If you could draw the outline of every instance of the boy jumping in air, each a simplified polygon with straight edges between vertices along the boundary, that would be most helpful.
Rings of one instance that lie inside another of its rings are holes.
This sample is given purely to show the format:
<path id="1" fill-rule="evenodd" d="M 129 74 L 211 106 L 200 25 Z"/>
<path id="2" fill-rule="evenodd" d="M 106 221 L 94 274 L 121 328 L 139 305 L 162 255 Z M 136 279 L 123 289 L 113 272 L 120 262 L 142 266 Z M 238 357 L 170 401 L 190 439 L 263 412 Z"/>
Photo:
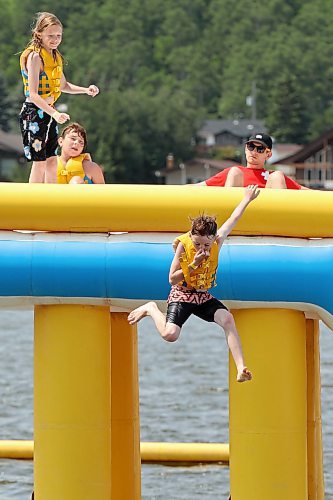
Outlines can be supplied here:
<path id="1" fill-rule="evenodd" d="M 218 230 L 215 218 L 206 215 L 202 215 L 193 219 L 191 230 L 187 233 L 180 236 L 174 241 L 175 254 L 170 267 L 169 280 L 172 287 L 167 301 L 168 305 L 166 317 L 158 308 L 155 302 L 149 302 L 132 311 L 128 317 L 129 324 L 134 324 L 146 316 L 151 316 L 162 338 L 172 343 L 178 339 L 183 325 L 192 313 L 193 314 L 208 322 L 214 322 L 223 328 L 231 352 L 237 368 L 237 382 L 252 380 L 252 375 L 245 365 L 240 340 L 233 317 L 224 304 L 212 296 L 207 290 L 216 285 L 215 278 L 218 265 L 218 255 L 224 241 L 239 220 L 246 208 L 259 194 L 259 188 L 255 185 L 251 185 L 246 188 L 244 197 L 224 224 Z"/>

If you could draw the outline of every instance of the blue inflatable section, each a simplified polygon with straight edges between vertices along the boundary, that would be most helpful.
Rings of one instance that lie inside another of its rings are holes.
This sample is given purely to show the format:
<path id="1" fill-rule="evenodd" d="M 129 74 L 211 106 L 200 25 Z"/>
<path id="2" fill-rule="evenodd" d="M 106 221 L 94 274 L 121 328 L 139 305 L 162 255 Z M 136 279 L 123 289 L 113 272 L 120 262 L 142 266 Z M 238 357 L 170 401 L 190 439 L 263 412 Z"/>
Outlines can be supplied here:
<path id="1" fill-rule="evenodd" d="M 108 298 L 146 300 L 166 300 L 169 291 L 168 276 L 170 263 L 173 257 L 171 245 L 166 243 L 111 242 L 104 240 L 99 242 L 75 241 L 9 241 L 0 241 L 0 297 L 73 297 Z M 298 246 L 248 243 L 250 244 L 228 244 L 222 247 L 217 279 L 218 285 L 212 292 L 221 300 L 238 301 L 271 302 L 303 302 L 316 305 L 333 315 L 333 295 L 331 288 L 333 281 L 333 245 L 321 246 Z"/>

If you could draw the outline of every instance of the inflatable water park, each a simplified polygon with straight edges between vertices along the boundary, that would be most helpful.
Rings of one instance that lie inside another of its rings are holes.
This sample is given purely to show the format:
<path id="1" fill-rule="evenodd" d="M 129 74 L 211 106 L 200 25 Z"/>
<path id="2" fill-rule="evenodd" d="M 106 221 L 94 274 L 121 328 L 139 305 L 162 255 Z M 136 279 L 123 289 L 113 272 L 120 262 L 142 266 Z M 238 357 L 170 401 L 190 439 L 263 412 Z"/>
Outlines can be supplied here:
<path id="1" fill-rule="evenodd" d="M 333 192 L 262 189 L 259 197 L 249 206 L 222 248 L 214 296 L 223 301 L 233 312 L 249 366 L 255 371 L 255 378 L 247 384 L 237 384 L 234 363 L 229 366 L 229 444 L 209 443 L 155 443 L 140 444 L 140 430 L 137 326 L 127 324 L 128 311 L 152 299 L 164 310 L 169 289 L 168 274 L 173 254 L 171 243 L 175 236 L 189 229 L 189 218 L 203 212 L 216 215 L 220 224 L 226 219 L 243 197 L 243 189 L 193 186 L 93 185 L 0 184 L 0 308 L 27 307 L 34 309 L 34 439 L 33 446 L 35 498 L 52 500 L 113 499 L 139 500 L 141 496 L 141 458 L 177 461 L 229 461 L 231 498 L 238 500 L 277 500 L 324 499 L 319 340 L 319 320 L 333 330 Z M 25 458 L 32 456 L 32 445 L 18 441 L 14 449 L 9 441 L 1 444 L 2 456 Z"/>

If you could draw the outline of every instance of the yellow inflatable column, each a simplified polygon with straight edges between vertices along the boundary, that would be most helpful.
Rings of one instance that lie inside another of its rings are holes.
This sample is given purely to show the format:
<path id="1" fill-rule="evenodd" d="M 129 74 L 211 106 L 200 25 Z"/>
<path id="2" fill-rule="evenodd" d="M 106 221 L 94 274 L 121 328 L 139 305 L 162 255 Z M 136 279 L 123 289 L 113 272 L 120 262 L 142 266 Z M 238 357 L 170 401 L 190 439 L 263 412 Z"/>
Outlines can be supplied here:
<path id="1" fill-rule="evenodd" d="M 229 395 L 230 427 L 230 472 L 231 498 L 238 500 L 304 500 L 308 499 L 307 474 L 307 393 L 306 370 L 306 322 L 302 312 L 283 309 L 252 309 L 234 311 L 235 320 L 242 340 L 246 363 L 253 373 L 253 381 L 240 384 L 236 382 L 236 371 L 233 361 L 230 362 L 230 391 Z"/>
<path id="2" fill-rule="evenodd" d="M 35 326 L 34 417 L 35 431 L 34 440 L 35 500 L 81 500 L 87 498 L 98 500 L 111 499 L 111 395 L 110 372 L 111 355 L 110 316 L 108 307 L 73 305 L 52 305 L 35 307 Z"/>
<path id="3" fill-rule="evenodd" d="M 112 409 L 112 498 L 116 500 L 137 500 L 141 498 L 141 468 L 140 445 L 139 400 L 138 365 L 137 326 L 129 326 L 127 319 L 128 313 L 115 313 L 111 312 L 111 321 L 112 369 L 111 373 L 112 387 L 111 405 Z"/>
<path id="4" fill-rule="evenodd" d="M 325 496 L 324 489 L 323 462 L 321 408 L 321 388 L 320 365 L 319 332 L 319 327 L 318 320 L 312 320 L 310 319 L 306 321 L 307 337 L 306 341 L 307 355 L 307 395 L 308 417 L 308 494 L 309 500 L 324 500 Z"/>

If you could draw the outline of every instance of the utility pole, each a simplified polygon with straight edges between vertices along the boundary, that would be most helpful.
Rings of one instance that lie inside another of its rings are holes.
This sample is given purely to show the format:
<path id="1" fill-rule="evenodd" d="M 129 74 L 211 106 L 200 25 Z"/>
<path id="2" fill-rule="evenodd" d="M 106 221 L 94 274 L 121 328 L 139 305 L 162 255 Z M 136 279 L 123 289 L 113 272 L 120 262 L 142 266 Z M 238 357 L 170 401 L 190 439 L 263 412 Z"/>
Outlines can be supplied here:
<path id="1" fill-rule="evenodd" d="M 250 95 L 246 97 L 246 104 L 249 106 L 251 106 L 251 119 L 252 121 L 256 120 L 257 116 L 256 109 L 256 98 L 257 94 L 256 81 L 252 81 L 251 93 Z"/>
<path id="2" fill-rule="evenodd" d="M 256 110 L 256 98 L 257 94 L 256 81 L 253 81 L 252 84 L 252 117 L 251 115 L 252 121 L 256 120 L 257 115 Z"/>

